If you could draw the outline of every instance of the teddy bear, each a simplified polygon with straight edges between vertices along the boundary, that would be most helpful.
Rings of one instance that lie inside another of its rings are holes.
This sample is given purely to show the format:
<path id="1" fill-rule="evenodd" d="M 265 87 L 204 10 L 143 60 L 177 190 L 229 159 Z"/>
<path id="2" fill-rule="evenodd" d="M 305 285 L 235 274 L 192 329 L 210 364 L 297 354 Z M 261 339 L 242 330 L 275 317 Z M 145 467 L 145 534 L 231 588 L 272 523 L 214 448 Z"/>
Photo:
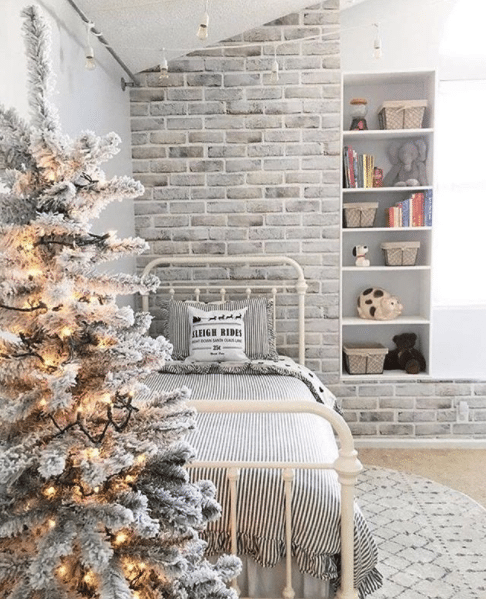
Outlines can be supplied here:
<path id="1" fill-rule="evenodd" d="M 388 148 L 388 154 L 392 167 L 383 180 L 383 186 L 389 187 L 396 186 L 423 186 L 427 185 L 426 167 L 425 163 L 427 152 L 427 147 L 425 141 L 421 139 L 407 141 L 403 143 L 397 140 L 393 141 Z"/>
<path id="2" fill-rule="evenodd" d="M 414 347 L 418 336 L 414 333 L 403 333 L 393 336 L 393 342 L 397 345 L 395 349 L 389 351 L 385 357 L 384 368 L 388 370 L 395 369 L 405 370 L 409 374 L 417 374 L 422 371 L 426 371 L 426 361 L 424 356 L 418 349 Z"/>
<path id="3" fill-rule="evenodd" d="M 358 314 L 362 319 L 381 320 L 389 320 L 397 318 L 401 314 L 403 307 L 398 298 L 392 295 L 387 291 L 378 287 L 372 287 L 365 290 L 359 295 L 357 305 Z"/>

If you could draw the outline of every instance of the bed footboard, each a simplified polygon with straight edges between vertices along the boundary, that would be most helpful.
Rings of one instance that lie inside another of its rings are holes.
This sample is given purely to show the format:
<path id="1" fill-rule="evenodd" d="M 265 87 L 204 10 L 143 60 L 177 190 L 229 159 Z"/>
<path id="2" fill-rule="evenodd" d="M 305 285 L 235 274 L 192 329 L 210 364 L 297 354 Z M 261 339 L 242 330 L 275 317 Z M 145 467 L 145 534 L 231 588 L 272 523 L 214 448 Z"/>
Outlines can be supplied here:
<path id="1" fill-rule="evenodd" d="M 334 469 L 337 473 L 341 488 L 341 586 L 335 595 L 336 599 L 358 599 L 358 592 L 354 587 L 354 502 L 356 479 L 362 469 L 350 430 L 344 419 L 336 412 L 325 405 L 303 401 L 283 402 L 275 401 L 196 400 L 186 402 L 199 412 L 259 413 L 308 413 L 316 415 L 328 421 L 338 436 L 340 444 L 338 458 L 332 463 L 267 462 L 233 461 L 195 461 L 187 467 L 223 468 L 227 470 L 230 487 L 231 507 L 231 531 L 232 553 L 237 554 L 237 516 L 236 493 L 240 468 L 272 468 L 281 470 L 285 486 L 286 560 L 286 584 L 283 594 L 284 599 L 293 599 L 295 595 L 292 585 L 291 564 L 291 541 L 292 535 L 291 492 L 295 469 Z M 235 578 L 232 585 L 239 592 Z"/>

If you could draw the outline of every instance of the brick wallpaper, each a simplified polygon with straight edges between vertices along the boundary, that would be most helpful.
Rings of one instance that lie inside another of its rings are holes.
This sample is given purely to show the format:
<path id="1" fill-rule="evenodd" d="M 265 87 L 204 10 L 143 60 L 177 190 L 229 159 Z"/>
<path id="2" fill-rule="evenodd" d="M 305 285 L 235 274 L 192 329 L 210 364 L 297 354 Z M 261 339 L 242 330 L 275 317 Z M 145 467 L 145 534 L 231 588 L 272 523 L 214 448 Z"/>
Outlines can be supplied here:
<path id="1" fill-rule="evenodd" d="M 153 257 L 170 254 L 285 254 L 299 261 L 310 283 L 307 313 L 307 363 L 338 396 L 354 434 L 365 436 L 440 437 L 486 435 L 486 384 L 472 383 L 419 382 L 339 384 L 339 270 L 340 104 L 339 17 L 338 0 L 328 0 L 225 41 L 215 49 L 202 50 L 169 63 L 169 78 L 162 81 L 156 71 L 141 74 L 141 87 L 131 89 L 132 154 L 134 174 L 146 187 L 145 195 L 134 203 L 136 231 L 150 243 L 151 250 L 138 260 L 140 269 Z M 284 322 L 277 340 L 281 352 L 296 357 L 296 330 Z M 467 399 L 472 423 L 456 422 L 456 401 Z M 279 65 L 279 80 L 275 85 L 269 81 L 275 51 Z M 279 316 L 285 319 L 293 310 L 282 311 Z"/>

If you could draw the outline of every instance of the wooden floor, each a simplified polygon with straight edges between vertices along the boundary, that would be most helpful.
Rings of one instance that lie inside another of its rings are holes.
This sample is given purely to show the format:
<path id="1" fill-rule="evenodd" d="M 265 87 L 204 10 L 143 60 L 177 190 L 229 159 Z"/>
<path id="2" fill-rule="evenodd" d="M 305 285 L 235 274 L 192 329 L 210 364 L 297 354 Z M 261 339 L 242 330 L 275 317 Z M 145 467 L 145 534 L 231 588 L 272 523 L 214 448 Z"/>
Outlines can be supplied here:
<path id="1" fill-rule="evenodd" d="M 359 448 L 359 458 L 364 465 L 375 465 L 420 475 L 467 494 L 486 508 L 486 449 L 426 449 L 420 450 Z"/>

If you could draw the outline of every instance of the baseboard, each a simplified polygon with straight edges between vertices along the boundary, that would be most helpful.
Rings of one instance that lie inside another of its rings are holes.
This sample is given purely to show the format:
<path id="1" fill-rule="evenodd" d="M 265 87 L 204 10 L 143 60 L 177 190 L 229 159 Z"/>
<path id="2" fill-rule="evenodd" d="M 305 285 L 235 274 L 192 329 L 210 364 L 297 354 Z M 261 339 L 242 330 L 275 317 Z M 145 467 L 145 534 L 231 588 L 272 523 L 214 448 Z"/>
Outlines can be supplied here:
<path id="1" fill-rule="evenodd" d="M 486 438 L 469 439 L 463 438 L 429 438 L 425 439 L 411 438 L 355 438 L 354 441 L 356 448 L 397 449 L 486 449 Z"/>

